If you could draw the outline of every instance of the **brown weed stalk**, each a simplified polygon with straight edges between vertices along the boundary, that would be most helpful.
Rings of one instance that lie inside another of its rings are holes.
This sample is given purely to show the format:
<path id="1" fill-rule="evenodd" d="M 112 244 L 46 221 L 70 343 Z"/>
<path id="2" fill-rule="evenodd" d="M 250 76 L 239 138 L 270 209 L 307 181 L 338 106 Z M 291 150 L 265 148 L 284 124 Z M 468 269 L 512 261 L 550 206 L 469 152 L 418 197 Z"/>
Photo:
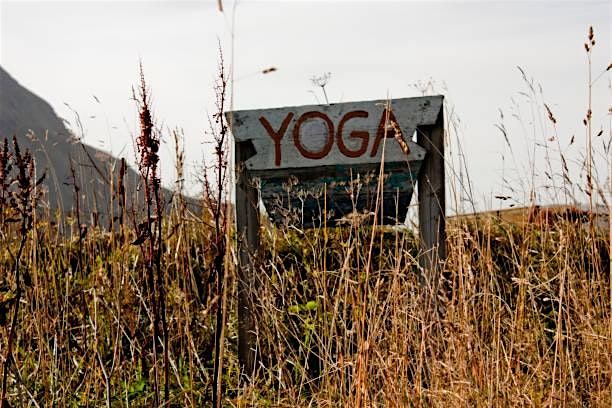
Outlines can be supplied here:
<path id="1" fill-rule="evenodd" d="M 124 226 L 127 203 L 127 198 L 125 184 L 125 179 L 127 171 L 127 164 L 125 158 L 121 158 L 119 172 L 117 178 L 117 186 L 115 192 L 118 203 L 118 209 L 119 213 L 117 219 L 119 223 L 120 234 L 120 238 L 122 241 L 125 233 L 125 224 Z"/>
<path id="2" fill-rule="evenodd" d="M 8 139 L 4 138 L 2 145 L 0 147 L 0 227 L 4 226 L 5 210 L 10 198 L 9 189 L 11 183 L 9 175 L 12 169 L 11 154 L 9 150 L 9 144 Z"/>
<path id="3" fill-rule="evenodd" d="M 139 160 L 138 164 L 144 188 L 146 219 L 140 226 L 139 236 L 134 243 L 140 244 L 143 252 L 148 283 L 151 308 L 153 312 L 153 355 L 155 404 L 159 407 L 160 399 L 157 365 L 157 345 L 163 346 L 164 386 L 164 404 L 169 405 L 169 370 L 168 329 L 166 317 L 166 306 L 165 283 L 161 263 L 163 247 L 162 224 L 163 214 L 161 184 L 159 173 L 159 155 L 160 137 L 159 132 L 155 129 L 150 108 L 150 97 L 141 64 L 140 69 L 140 81 L 139 92 L 137 100 L 139 111 L 140 133 L 137 139 L 137 147 L 139 155 Z M 163 339 L 163 344 L 159 344 L 160 340 L 160 322 Z"/>
<path id="4" fill-rule="evenodd" d="M 215 87 L 216 101 L 216 110 L 210 122 L 210 127 L 213 139 L 215 160 L 212 169 L 204 168 L 204 200 L 212 216 L 214 224 L 214 235 L 212 245 L 214 252 L 213 269 L 211 278 L 216 277 L 216 289 L 219 302 L 216 315 L 214 372 L 213 377 L 213 407 L 220 407 L 221 403 L 223 360 L 225 333 L 226 309 L 226 291 L 225 260 L 227 248 L 228 220 L 227 213 L 229 209 L 226 201 L 228 177 L 228 133 L 229 127 L 225 117 L 228 80 L 225 70 L 223 55 L 220 49 L 219 56 L 218 76 Z M 209 169 L 213 171 L 214 178 L 212 181 L 208 173 Z"/>
<path id="5" fill-rule="evenodd" d="M 8 374 L 13 359 L 12 350 L 17 328 L 19 311 L 23 290 L 21 268 L 21 259 L 32 225 L 34 208 L 33 208 L 35 188 L 37 184 L 34 179 L 34 158 L 28 149 L 22 153 L 15 135 L 13 141 L 14 152 L 13 160 L 17 173 L 10 178 L 10 184 L 16 186 L 9 199 L 11 211 L 17 217 L 10 220 L 19 223 L 19 244 L 17 252 L 13 257 L 13 265 L 12 269 L 15 281 L 15 291 L 13 315 L 7 341 L 7 348 L 3 364 L 2 389 L 0 399 L 0 408 L 5 408 L 9 406 L 6 398 Z M 2 161 L 6 161 L 2 166 L 5 170 L 9 167 L 6 160 L 8 156 L 5 141 Z"/>

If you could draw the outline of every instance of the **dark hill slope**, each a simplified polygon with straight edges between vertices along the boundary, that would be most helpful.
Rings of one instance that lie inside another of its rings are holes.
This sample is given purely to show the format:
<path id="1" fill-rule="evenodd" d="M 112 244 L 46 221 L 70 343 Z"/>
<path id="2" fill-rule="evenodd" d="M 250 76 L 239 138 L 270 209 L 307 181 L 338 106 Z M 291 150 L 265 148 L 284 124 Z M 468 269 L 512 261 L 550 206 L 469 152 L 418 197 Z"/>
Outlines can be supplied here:
<path id="1" fill-rule="evenodd" d="M 79 204 L 84 222 L 97 217 L 101 225 L 107 225 L 111 208 L 117 205 L 111 204 L 117 195 L 111 193 L 116 187 L 120 164 L 119 160 L 102 151 L 80 143 L 67 128 L 48 103 L 22 86 L 0 66 L 0 139 L 16 136 L 22 148 L 28 148 L 34 153 L 38 177 L 45 171 L 47 175 L 45 183 L 48 190 L 47 200 L 52 210 L 60 209 L 65 213 L 73 212 L 75 207 L 74 178 L 72 177 L 71 162 L 75 172 L 76 183 L 79 188 Z M 129 207 L 131 202 L 137 202 L 139 175 L 128 167 L 125 179 Z M 164 195 L 169 198 L 170 194 L 167 190 Z"/>

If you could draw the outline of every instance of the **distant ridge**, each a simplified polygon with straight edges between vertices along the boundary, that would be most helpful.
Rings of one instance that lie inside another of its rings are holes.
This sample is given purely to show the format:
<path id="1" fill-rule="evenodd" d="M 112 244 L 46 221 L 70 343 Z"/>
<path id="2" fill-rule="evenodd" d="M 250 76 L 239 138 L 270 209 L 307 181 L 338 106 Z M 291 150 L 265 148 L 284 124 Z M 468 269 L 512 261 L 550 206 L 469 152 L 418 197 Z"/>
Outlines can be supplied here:
<path id="1" fill-rule="evenodd" d="M 582 225 L 588 224 L 590 218 L 592 217 L 595 226 L 602 231 L 609 231 L 610 226 L 609 219 L 610 215 L 608 209 L 604 206 L 596 206 L 591 213 L 586 205 L 577 206 L 573 205 L 534 205 L 479 212 L 449 216 L 448 218 L 450 222 L 461 220 L 496 219 L 509 223 L 517 225 L 530 224 L 542 224 L 546 225 L 561 221 L 567 221 Z"/>
<path id="2" fill-rule="evenodd" d="M 80 190 L 79 203 L 83 222 L 94 220 L 103 226 L 108 222 L 111 211 L 111 179 L 117 180 L 120 164 L 120 159 L 113 157 L 107 153 L 79 142 L 47 102 L 21 85 L 0 66 L 0 140 L 6 137 L 10 139 L 15 135 L 23 148 L 29 148 L 35 155 L 37 175 L 47 172 L 45 183 L 48 190 L 47 200 L 52 211 L 60 209 L 64 213 L 74 212 L 74 184 L 70 164 L 72 160 L 76 176 L 76 182 Z M 138 202 L 131 199 L 138 193 L 139 174 L 129 167 L 124 180 L 129 203 Z M 167 190 L 164 195 L 169 198 L 171 193 Z"/>

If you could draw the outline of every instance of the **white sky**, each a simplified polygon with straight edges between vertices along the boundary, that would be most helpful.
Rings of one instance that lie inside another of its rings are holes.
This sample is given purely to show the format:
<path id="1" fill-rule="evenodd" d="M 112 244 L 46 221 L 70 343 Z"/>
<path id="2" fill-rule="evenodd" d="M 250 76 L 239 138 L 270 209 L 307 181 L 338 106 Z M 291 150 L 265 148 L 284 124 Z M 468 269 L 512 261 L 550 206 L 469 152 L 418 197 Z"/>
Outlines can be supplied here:
<path id="1" fill-rule="evenodd" d="M 523 203 L 530 188 L 518 186 L 514 194 L 502 183 L 503 176 L 516 185 L 530 175 L 528 154 L 536 143 L 549 143 L 553 165 L 558 170 L 557 141 L 545 142 L 555 132 L 548 122 L 532 121 L 532 107 L 544 112 L 541 103 L 532 104 L 519 92 L 528 90 L 516 66 L 520 66 L 542 86 L 544 99 L 558 119 L 557 138 L 570 163 L 572 178 L 578 182 L 578 163 L 583 153 L 585 133 L 582 123 L 587 104 L 587 62 L 583 46 L 589 24 L 594 26 L 597 43 L 593 56 L 593 73 L 598 76 L 611 61 L 611 1 L 513 1 L 461 2 L 457 1 L 399 2 L 363 1 L 298 2 L 294 1 L 260 2 L 244 0 L 237 3 L 234 29 L 235 109 L 275 107 L 317 103 L 323 97 L 309 79 L 328 71 L 333 75 L 326 89 L 331 102 L 353 101 L 421 95 L 412 84 L 432 78 L 437 92 L 446 94 L 461 122 L 459 136 L 480 209 L 508 205 L 491 197 L 504 193 Z M 224 0 L 225 14 L 218 12 L 216 1 L 0 1 L 0 64 L 19 82 L 52 104 L 59 115 L 73 122 L 74 115 L 63 105 L 67 103 L 79 113 L 86 126 L 86 143 L 133 159 L 130 134 L 136 132 L 136 113 L 130 89 L 138 81 L 138 62 L 141 57 L 153 93 L 156 118 L 161 125 L 184 128 L 191 174 L 190 191 L 196 191 L 193 174 L 197 164 L 209 150 L 204 133 L 208 127 L 207 112 L 213 112 L 213 87 L 217 66 L 217 44 L 220 40 L 227 62 L 232 61 L 232 2 Z M 603 75 L 594 86 L 594 128 L 605 130 L 594 145 L 610 139 L 610 73 Z M 163 155 L 163 182 L 169 186 L 174 181 L 172 143 L 166 143 Z M 499 122 L 499 109 L 503 110 L 515 159 L 511 158 L 502 134 L 493 126 Z M 606 158 L 595 157 L 602 184 L 607 173 Z M 544 170 L 545 148 L 536 147 L 537 169 Z M 258 72 L 273 65 L 278 71 L 264 76 Z M 539 200 L 549 199 L 544 189 L 539 189 Z M 574 134 L 577 142 L 566 149 Z M 542 178 L 535 185 L 551 184 Z"/>

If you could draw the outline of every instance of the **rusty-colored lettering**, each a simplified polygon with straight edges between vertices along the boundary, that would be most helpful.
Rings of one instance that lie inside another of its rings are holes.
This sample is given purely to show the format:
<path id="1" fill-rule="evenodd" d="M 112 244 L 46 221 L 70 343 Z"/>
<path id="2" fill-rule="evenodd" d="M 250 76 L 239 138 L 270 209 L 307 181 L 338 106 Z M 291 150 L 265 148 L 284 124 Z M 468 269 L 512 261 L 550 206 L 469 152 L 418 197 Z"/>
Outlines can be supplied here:
<path id="1" fill-rule="evenodd" d="M 294 143 L 299 152 L 305 157 L 311 159 L 320 159 L 325 157 L 331 150 L 334 140 L 334 126 L 330 118 L 325 113 L 314 111 L 303 113 L 297 121 L 293 129 L 293 135 Z M 327 140 L 321 151 L 315 152 L 306 149 L 303 145 L 301 141 L 300 129 L 302 124 L 307 120 L 317 118 L 318 118 L 324 121 L 327 127 Z"/>
<path id="2" fill-rule="evenodd" d="M 294 115 L 294 112 L 289 112 L 283 121 L 278 131 L 274 131 L 274 130 L 266 118 L 262 116 L 259 119 L 260 122 L 266 130 L 274 142 L 275 150 L 275 165 L 280 167 L 281 161 L 281 141 L 286 131 L 288 126 Z"/>
<path id="3" fill-rule="evenodd" d="M 396 137 L 396 129 L 400 129 L 399 124 L 392 111 L 385 108 L 383 112 L 378 126 L 377 133 L 372 149 L 371 154 L 371 158 L 377 155 L 379 145 L 382 139 L 386 137 L 388 138 L 392 138 Z M 397 126 L 392 125 L 394 122 Z M 404 136 L 400 132 L 400 136 Z"/>
<path id="4" fill-rule="evenodd" d="M 342 137 L 343 130 L 345 123 L 354 118 L 368 118 L 368 112 L 364 111 L 352 111 L 343 116 L 338 126 L 337 139 L 338 148 L 342 154 L 351 158 L 361 157 L 368 148 L 369 138 L 369 132 L 365 131 L 353 130 L 348 137 L 355 139 L 361 139 L 361 146 L 356 150 L 351 150 L 347 148 Z"/>

